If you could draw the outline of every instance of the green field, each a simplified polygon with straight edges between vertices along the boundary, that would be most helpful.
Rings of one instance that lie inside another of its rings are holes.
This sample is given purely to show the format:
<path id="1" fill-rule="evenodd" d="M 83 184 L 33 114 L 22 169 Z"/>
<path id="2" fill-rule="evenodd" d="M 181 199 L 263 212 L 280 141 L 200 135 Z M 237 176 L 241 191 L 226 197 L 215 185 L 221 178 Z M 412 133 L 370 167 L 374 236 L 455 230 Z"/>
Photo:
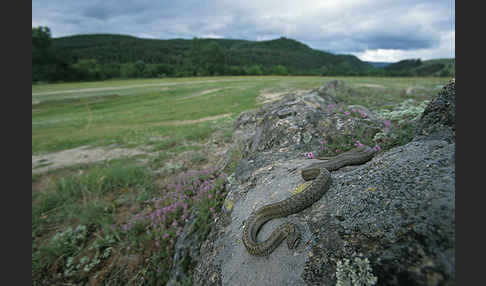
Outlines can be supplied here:
<path id="1" fill-rule="evenodd" d="M 266 94 L 311 90 L 319 87 L 330 79 L 340 79 L 357 91 L 355 96 L 343 95 L 339 97 L 347 104 L 360 104 L 372 110 L 386 109 L 393 110 L 407 99 L 413 99 L 416 104 L 432 98 L 449 79 L 444 78 L 310 77 L 276 76 L 254 77 L 223 77 L 131 80 L 114 80 L 99 82 L 32 85 L 32 157 L 85 146 L 144 150 L 146 154 L 91 164 L 79 164 L 35 174 L 33 168 L 32 183 L 32 267 L 33 285 L 51 285 L 63 283 L 83 284 L 89 281 L 97 285 L 114 285 L 128 280 L 133 286 L 148 281 L 167 281 L 177 228 L 169 230 L 146 221 L 131 223 L 134 216 L 153 212 L 176 203 L 173 199 L 166 198 L 165 194 L 181 192 L 181 187 L 175 187 L 176 176 L 187 170 L 200 170 L 210 166 L 231 142 L 234 120 L 241 112 L 262 106 Z M 211 182 L 212 200 L 202 199 L 187 190 L 179 197 L 188 207 L 167 215 L 167 224 L 183 225 L 188 211 L 194 208 L 198 210 L 198 233 L 204 238 L 210 226 L 211 216 L 220 209 L 225 193 L 221 186 L 223 175 L 210 171 L 187 178 Z M 140 259 L 138 264 L 124 263 L 129 255 Z M 146 203 L 152 198 L 160 198 L 160 203 Z M 233 170 L 227 168 L 228 176 Z"/>
<path id="2" fill-rule="evenodd" d="M 40 154 L 87 145 L 143 146 L 153 144 L 152 138 L 167 137 L 167 140 L 183 140 L 196 141 L 200 138 L 204 139 L 220 128 L 218 124 L 230 121 L 243 111 L 259 106 L 258 96 L 263 92 L 279 92 L 310 89 L 318 87 L 330 78 L 316 77 L 226 77 L 222 78 L 203 78 L 148 80 L 136 80 L 36 85 L 32 85 L 32 155 Z M 351 77 L 342 79 L 352 86 L 357 86 L 369 95 L 365 98 L 356 99 L 360 104 L 371 107 L 394 104 L 403 100 L 406 94 L 405 90 L 409 87 L 419 87 L 424 89 L 420 96 L 414 96 L 420 100 L 426 99 L 433 88 L 445 82 L 444 78 L 373 78 Z M 197 124 L 176 124 L 181 121 L 193 120 L 227 114 L 225 119 L 215 122 L 204 122 Z M 371 85 L 382 86 L 387 89 L 376 88 Z"/>

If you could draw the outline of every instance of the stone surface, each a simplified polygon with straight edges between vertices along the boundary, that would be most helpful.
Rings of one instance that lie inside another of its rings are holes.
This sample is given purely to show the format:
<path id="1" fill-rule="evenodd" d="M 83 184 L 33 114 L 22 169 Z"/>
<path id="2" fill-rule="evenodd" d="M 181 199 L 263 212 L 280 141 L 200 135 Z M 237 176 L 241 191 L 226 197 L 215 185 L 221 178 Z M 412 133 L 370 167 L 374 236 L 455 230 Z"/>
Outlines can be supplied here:
<path id="1" fill-rule="evenodd" d="M 235 174 L 228 179 L 229 192 L 223 208 L 223 213 L 216 222 L 207 240 L 201 245 L 199 261 L 194 269 L 193 280 L 194 285 L 345 285 L 352 282 L 359 285 L 455 285 L 455 168 L 454 164 L 455 144 L 455 82 L 445 86 L 427 108 L 417 126 L 416 136 L 412 142 L 378 154 L 366 164 L 346 167 L 331 173 L 332 182 L 328 191 L 321 199 L 302 212 L 280 219 L 273 220 L 264 225 L 258 239 L 264 239 L 283 221 L 295 222 L 304 236 L 296 250 L 289 250 L 284 242 L 267 257 L 255 257 L 248 254 L 241 241 L 243 226 L 250 213 L 257 208 L 290 196 L 290 190 L 303 182 L 299 171 L 317 160 L 305 158 L 304 154 L 319 145 L 320 135 L 330 140 L 333 132 L 353 131 L 352 124 L 346 125 L 337 119 L 344 119 L 338 111 L 328 112 L 328 106 L 335 104 L 314 91 L 302 96 L 290 95 L 257 111 L 243 113 L 235 123 L 235 138 L 243 147 L 243 157 Z M 354 120 L 355 125 L 366 126 L 372 131 L 376 123 L 369 117 Z M 290 114 L 281 119 L 283 113 Z M 320 93 L 326 94 L 328 88 Z"/>
<path id="2" fill-rule="evenodd" d="M 453 80 L 443 87 L 439 93 L 427 107 L 423 112 L 416 130 L 416 140 L 420 140 L 424 138 L 441 138 L 450 142 L 455 141 L 455 106 L 456 102 L 455 93 L 455 80 Z"/>

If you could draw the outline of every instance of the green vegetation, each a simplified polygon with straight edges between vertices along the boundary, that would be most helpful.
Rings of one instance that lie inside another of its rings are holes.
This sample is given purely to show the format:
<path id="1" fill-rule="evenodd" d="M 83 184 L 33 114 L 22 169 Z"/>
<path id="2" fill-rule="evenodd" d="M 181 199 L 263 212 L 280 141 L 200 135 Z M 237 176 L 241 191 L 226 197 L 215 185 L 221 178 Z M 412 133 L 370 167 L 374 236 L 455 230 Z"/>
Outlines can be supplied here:
<path id="1" fill-rule="evenodd" d="M 403 60 L 386 66 L 384 69 L 389 76 L 435 76 L 450 77 L 454 77 L 455 73 L 455 59 L 439 59 L 423 61 L 419 59 Z"/>
<path id="2" fill-rule="evenodd" d="M 186 226 L 201 239 L 206 239 L 226 196 L 226 174 L 232 174 L 242 153 L 237 145 L 228 151 L 229 161 L 223 173 L 207 167 L 215 164 L 231 142 L 235 118 L 243 111 L 259 107 L 265 93 L 290 92 L 317 88 L 331 78 L 296 76 L 276 76 L 256 77 L 229 77 L 135 80 L 32 85 L 32 151 L 34 156 L 82 146 L 105 146 L 143 149 L 148 154 L 93 164 L 81 164 L 32 175 L 32 273 L 33 285 L 89 284 L 106 285 L 166 284 L 172 269 L 175 243 Z M 366 138 L 360 142 L 371 144 L 377 142 L 383 149 L 407 142 L 412 130 L 402 126 L 413 126 L 413 119 L 447 79 L 434 77 L 424 78 L 332 77 L 343 81 L 355 91 L 335 95 L 347 105 L 358 104 L 376 112 L 383 122 L 382 138 Z M 191 271 L 194 266 L 190 259 L 183 259 L 184 269 Z M 350 116 L 362 116 L 359 112 L 350 110 Z M 354 139 L 344 143 L 354 145 Z M 209 117 L 217 118 L 205 121 Z"/>
<path id="3" fill-rule="evenodd" d="M 80 81 L 99 80 L 114 78 L 141 78 L 240 75 L 288 75 L 367 76 L 452 76 L 454 72 L 454 64 L 439 62 L 422 65 L 415 60 L 408 60 L 390 65 L 384 68 L 376 68 L 352 55 L 337 55 L 314 49 L 295 40 L 283 37 L 266 41 L 253 41 L 230 39 L 172 39 L 168 40 L 144 39 L 123 35 L 100 34 L 86 35 L 77 35 L 52 39 L 48 27 L 32 28 L 32 82 Z"/>

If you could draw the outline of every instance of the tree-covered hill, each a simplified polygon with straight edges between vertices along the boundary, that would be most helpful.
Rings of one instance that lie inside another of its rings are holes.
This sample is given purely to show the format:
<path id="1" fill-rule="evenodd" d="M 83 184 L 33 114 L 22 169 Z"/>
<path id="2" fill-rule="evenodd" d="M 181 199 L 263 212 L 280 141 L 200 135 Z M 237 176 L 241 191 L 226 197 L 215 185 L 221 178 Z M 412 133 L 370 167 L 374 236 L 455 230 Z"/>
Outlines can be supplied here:
<path id="1" fill-rule="evenodd" d="M 385 68 L 378 68 L 351 55 L 338 55 L 314 49 L 298 41 L 284 37 L 265 41 L 254 41 L 235 39 L 209 39 L 205 38 L 183 39 L 144 39 L 126 35 L 106 34 L 75 35 L 66 37 L 52 38 L 48 27 L 32 27 L 32 82 L 40 82 L 99 80 L 110 78 L 119 78 L 191 76 L 232 75 L 322 75 L 341 76 L 345 75 L 380 76 L 408 76 L 421 75 L 448 76 L 453 74 L 454 66 L 441 61 L 428 63 L 417 60 L 407 60 L 387 65 Z"/>
<path id="2" fill-rule="evenodd" d="M 174 66 L 186 65 L 185 60 L 197 61 L 204 60 L 209 49 L 217 53 L 215 62 L 227 66 L 247 66 L 260 65 L 264 68 L 271 68 L 277 65 L 282 65 L 294 73 L 308 73 L 312 70 L 316 71 L 323 67 L 327 70 L 335 71 L 363 71 L 373 67 L 350 55 L 336 55 L 313 49 L 295 40 L 283 38 L 265 41 L 255 41 L 228 39 L 172 39 L 168 40 L 152 39 L 143 39 L 130 36 L 118 35 L 78 35 L 53 39 L 53 46 L 58 49 L 70 51 L 72 61 L 77 61 L 81 59 L 95 59 L 99 63 L 125 63 L 141 61 L 147 64 L 158 64 L 163 63 Z"/>
<path id="3" fill-rule="evenodd" d="M 439 59 L 427 60 L 423 61 L 419 59 L 408 59 L 393 63 L 388 65 L 383 68 L 391 75 L 398 75 L 431 76 L 453 76 L 455 73 L 455 59 Z"/>

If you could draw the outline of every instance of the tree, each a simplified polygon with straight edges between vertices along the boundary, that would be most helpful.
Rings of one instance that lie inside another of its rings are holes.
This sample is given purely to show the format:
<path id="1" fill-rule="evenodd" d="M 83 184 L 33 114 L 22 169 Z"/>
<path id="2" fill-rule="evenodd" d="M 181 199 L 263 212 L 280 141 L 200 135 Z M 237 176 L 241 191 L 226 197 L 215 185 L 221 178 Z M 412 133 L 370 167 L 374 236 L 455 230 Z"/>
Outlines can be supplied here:
<path id="1" fill-rule="evenodd" d="M 174 74 L 174 70 L 173 67 L 167 64 L 161 63 L 163 64 L 156 64 L 157 76 L 170 76 Z"/>
<path id="2" fill-rule="evenodd" d="M 96 59 L 81 59 L 71 66 L 76 73 L 78 79 L 85 80 L 96 80 L 103 79 L 106 77 L 105 76 L 102 72 L 101 66 L 98 63 Z"/>
<path id="3" fill-rule="evenodd" d="M 189 56 L 192 60 L 193 65 L 196 71 L 200 70 L 202 67 L 202 53 L 201 55 L 202 49 L 202 40 L 196 37 L 192 39 L 191 49 L 189 53 Z"/>
<path id="4" fill-rule="evenodd" d="M 32 27 L 32 81 L 47 80 L 49 69 L 48 65 L 50 61 L 50 47 L 52 42 L 51 37 L 50 29 L 47 27 L 41 27 Z"/>
<path id="5" fill-rule="evenodd" d="M 126 78 L 132 78 L 137 77 L 138 73 L 137 68 L 136 68 L 134 63 L 125 63 L 121 65 L 120 69 L 120 73 L 121 77 Z"/>
<path id="6" fill-rule="evenodd" d="M 272 71 L 273 74 L 278 75 L 287 75 L 288 73 L 288 71 L 286 67 L 282 65 L 275 65 L 277 66 L 273 66 Z"/>
<path id="7" fill-rule="evenodd" d="M 260 65 L 253 65 L 251 66 L 247 69 L 246 74 L 251 75 L 262 75 L 263 73 L 262 69 Z"/>
<path id="8" fill-rule="evenodd" d="M 41 26 L 37 27 L 32 27 L 32 82 L 41 81 L 56 81 L 70 79 L 72 78 L 72 71 L 70 68 L 69 61 L 70 55 L 65 51 L 61 51 L 54 49 L 52 43 L 51 32 L 48 27 Z"/>
<path id="9" fill-rule="evenodd" d="M 40 26 L 38 27 L 32 27 L 32 48 L 37 52 L 47 52 L 48 48 L 50 47 L 52 42 L 50 29 L 47 27 Z"/>
<path id="10" fill-rule="evenodd" d="M 224 69 L 225 54 L 224 50 L 221 45 L 214 41 L 213 41 L 203 47 L 201 51 L 202 66 L 207 70 L 210 75 L 222 74 Z"/>
<path id="11" fill-rule="evenodd" d="M 146 65 L 144 61 L 140 60 L 139 60 L 135 62 L 135 67 L 137 71 L 136 76 L 139 77 L 143 76 Z"/>

